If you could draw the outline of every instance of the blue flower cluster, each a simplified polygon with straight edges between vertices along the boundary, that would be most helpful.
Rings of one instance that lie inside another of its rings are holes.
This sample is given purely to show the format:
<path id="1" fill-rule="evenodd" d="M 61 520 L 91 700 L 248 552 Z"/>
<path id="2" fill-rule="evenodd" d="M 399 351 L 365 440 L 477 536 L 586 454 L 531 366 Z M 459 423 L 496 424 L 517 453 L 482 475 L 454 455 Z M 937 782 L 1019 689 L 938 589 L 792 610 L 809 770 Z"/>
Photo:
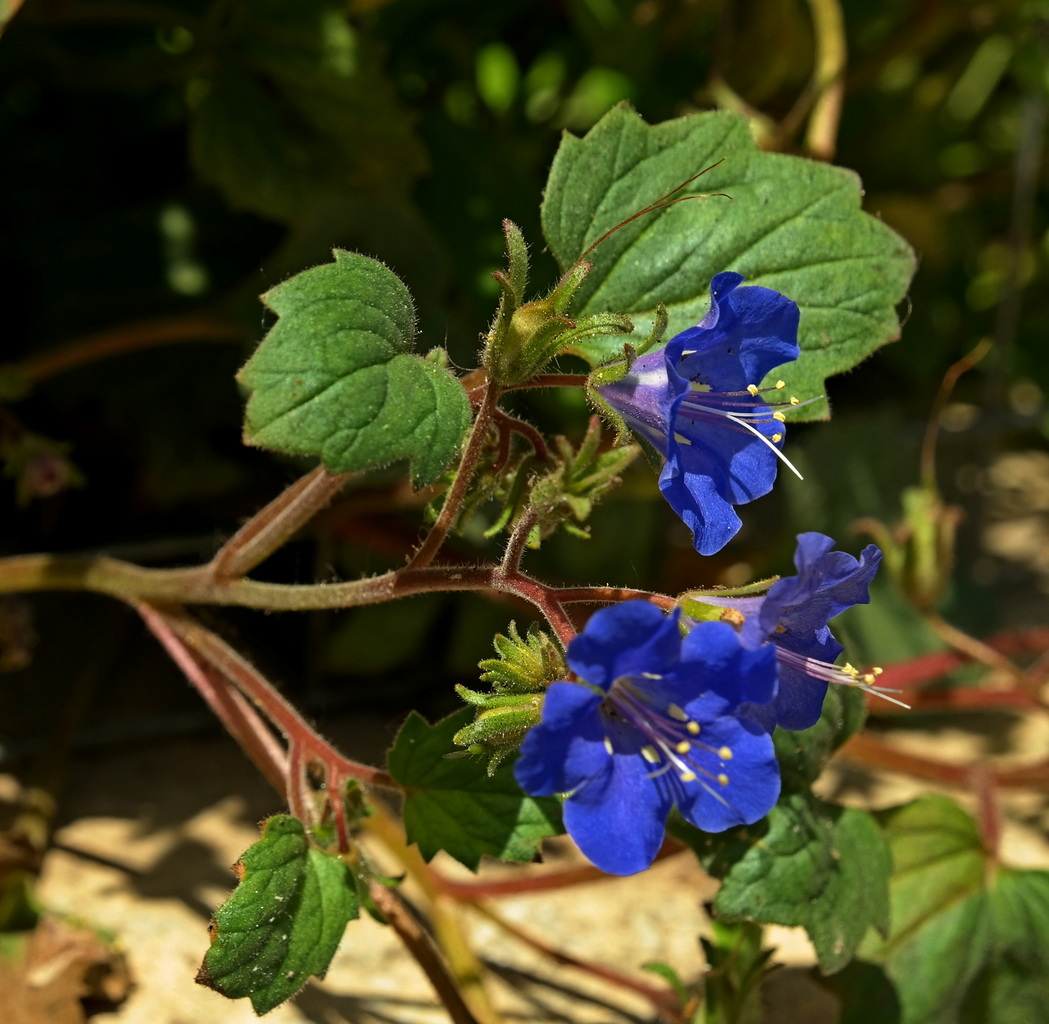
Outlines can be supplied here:
<path id="1" fill-rule="evenodd" d="M 700 598 L 721 621 L 697 621 L 632 600 L 597 612 L 567 648 L 567 663 L 576 679 L 554 682 L 547 691 L 541 722 L 526 735 L 514 773 L 523 789 L 534 796 L 565 794 L 564 818 L 567 830 L 590 861 L 609 873 L 632 874 L 649 866 L 660 848 L 671 809 L 702 831 L 717 832 L 764 818 L 779 796 L 781 782 L 770 733 L 776 728 L 805 729 L 818 721 L 829 682 L 835 681 L 877 692 L 876 676 L 833 664 L 842 651 L 827 622 L 846 608 L 866 601 L 882 553 L 872 544 L 858 558 L 832 549 L 835 542 L 819 533 L 799 535 L 795 561 L 797 575 L 777 581 L 763 596 Z M 700 323 L 673 338 L 662 350 L 637 358 L 622 379 L 596 387 L 601 398 L 664 457 L 659 489 L 693 532 L 696 551 L 710 555 L 723 547 L 741 526 L 734 507 L 769 492 L 775 479 L 785 432 L 782 414 L 769 402 L 759 384 L 772 369 L 798 357 L 798 307 L 778 292 L 759 287 L 740 288 L 742 275 L 722 272 L 711 281 L 711 309 Z"/>
<path id="2" fill-rule="evenodd" d="M 831 664 L 841 651 L 827 621 L 852 605 L 865 602 L 882 553 L 871 544 L 858 559 L 832 549 L 833 541 L 819 533 L 801 534 L 795 560 L 799 575 L 777 581 L 764 597 L 703 599 L 731 611 L 727 621 L 682 622 L 679 610 L 669 616 L 644 601 L 630 601 L 598 611 L 569 646 L 566 662 L 579 681 L 554 682 L 547 691 L 542 720 L 526 737 L 514 772 L 523 790 L 535 796 L 565 793 L 564 825 L 585 855 L 597 866 L 613 874 L 632 874 L 649 866 L 662 845 L 665 823 L 672 807 L 701 831 L 715 832 L 760 820 L 779 796 L 780 780 L 770 733 L 777 725 L 796 730 L 817 722 L 829 680 L 876 690 L 873 677 Z"/>
<path id="3" fill-rule="evenodd" d="M 659 480 L 660 490 L 693 533 L 696 550 L 703 555 L 717 553 L 735 534 L 742 523 L 733 508 L 770 492 L 775 480 L 785 432 L 783 416 L 766 401 L 759 384 L 771 370 L 798 357 L 798 305 L 774 290 L 754 286 L 739 288 L 743 275 L 726 271 L 712 278 L 710 310 L 700 323 L 675 336 L 663 349 L 637 358 L 624 378 L 596 389 L 601 398 L 666 459 Z"/>

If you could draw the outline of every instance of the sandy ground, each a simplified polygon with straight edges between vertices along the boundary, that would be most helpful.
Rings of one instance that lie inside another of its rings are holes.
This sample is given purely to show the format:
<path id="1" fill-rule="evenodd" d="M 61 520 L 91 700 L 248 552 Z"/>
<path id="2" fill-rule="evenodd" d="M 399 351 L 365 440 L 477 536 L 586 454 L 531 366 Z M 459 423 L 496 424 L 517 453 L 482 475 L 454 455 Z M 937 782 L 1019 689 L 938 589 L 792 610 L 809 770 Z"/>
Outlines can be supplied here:
<path id="1" fill-rule="evenodd" d="M 256 1019 L 247 1002 L 230 1002 L 192 981 L 206 947 L 208 917 L 234 884 L 229 867 L 258 836 L 257 821 L 283 809 L 241 754 L 225 737 L 214 735 L 111 750 L 76 760 L 54 848 L 47 856 L 39 893 L 46 906 L 112 934 L 126 955 L 135 987 L 119 1009 L 92 1017 L 97 1024 L 240 1024 Z M 501 900 L 499 907 L 507 919 L 578 957 L 611 965 L 643 979 L 640 965 L 652 960 L 670 963 L 688 982 L 697 978 L 704 964 L 696 937 L 708 928 L 701 906 L 717 889 L 687 853 L 659 863 L 643 876 L 590 883 L 566 890 Z M 283 1005 L 266 1018 L 276 1024 L 443 1024 L 448 1018 L 436 1004 L 428 982 L 389 931 L 365 916 L 349 927 L 325 981 L 310 984 L 295 1002 Z M 570 967 L 554 966 L 477 915 L 466 914 L 475 947 L 492 968 L 491 994 L 508 1021 L 612 1024 L 654 1020 L 646 1001 Z M 767 935 L 786 966 L 767 987 L 768 1024 L 834 1024 L 837 1004 L 806 978 L 812 953 L 802 933 L 776 928 Z M 1009 797 L 1004 834 L 1006 859 L 1029 866 L 1049 867 L 1049 809 L 1044 795 Z M 928 785 L 889 775 L 868 776 L 842 764 L 820 784 L 824 792 L 846 802 L 884 807 L 931 790 Z M 960 757 L 985 753 L 1002 742 L 986 731 L 960 729 L 934 737 L 939 754 Z M 348 751 L 380 746 L 390 723 L 367 720 L 343 724 L 336 741 Z M 1049 724 L 1031 717 L 1007 723 L 1009 746 L 1021 752 L 1049 747 Z M 899 743 L 928 749 L 929 737 L 908 733 Z M 0 776 L 0 799 L 14 797 L 14 779 Z M 503 874 L 509 869 L 493 864 L 482 870 Z"/>

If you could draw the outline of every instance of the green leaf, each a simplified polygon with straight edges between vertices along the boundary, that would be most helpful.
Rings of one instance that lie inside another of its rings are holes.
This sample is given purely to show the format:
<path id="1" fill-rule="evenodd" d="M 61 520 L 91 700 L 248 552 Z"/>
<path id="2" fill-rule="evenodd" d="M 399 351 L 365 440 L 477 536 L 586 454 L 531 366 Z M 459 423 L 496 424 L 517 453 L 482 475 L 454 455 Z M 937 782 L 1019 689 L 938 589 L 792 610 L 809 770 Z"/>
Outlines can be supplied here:
<path id="1" fill-rule="evenodd" d="M 358 900 L 355 882 L 344 861 L 310 846 L 301 821 L 286 814 L 269 818 L 263 825 L 263 838 L 248 849 L 235 867 L 241 881 L 233 893 L 214 915 L 211 944 L 196 981 L 230 998 L 249 997 L 256 1014 L 264 1014 L 295 994 L 312 975 L 323 978 L 348 922 L 358 916 Z"/>
<path id="2" fill-rule="evenodd" d="M 725 269 L 743 273 L 749 282 L 776 289 L 799 303 L 801 359 L 777 372 L 800 399 L 822 395 L 825 377 L 847 370 L 900 333 L 895 308 L 905 294 L 914 269 L 914 256 L 905 242 L 882 222 L 860 211 L 861 184 L 850 171 L 796 157 L 762 152 L 754 146 L 746 120 L 735 114 L 713 111 L 650 126 L 625 104 L 612 109 L 583 139 L 565 134 L 551 169 L 542 210 L 543 233 L 563 270 L 571 265 L 603 234 L 711 164 L 722 161 L 690 187 L 704 193 L 725 193 L 732 198 L 697 198 L 642 216 L 610 236 L 589 257 L 594 267 L 579 289 L 573 316 L 609 310 L 628 314 L 643 335 L 659 301 L 667 305 L 672 335 L 697 322 L 709 307 L 709 279 Z M 586 349 L 612 357 L 623 348 L 624 337 L 587 342 Z M 826 416 L 824 401 L 796 410 L 796 419 Z"/>
<path id="3" fill-rule="evenodd" d="M 524 794 L 514 779 L 511 764 L 503 764 L 493 776 L 488 776 L 484 759 L 448 755 L 464 753 L 454 745 L 453 736 L 473 720 L 473 712 L 468 707 L 432 726 L 413 711 L 402 727 L 388 756 L 388 770 L 405 788 L 404 818 L 408 841 L 417 843 L 424 858 L 430 861 L 441 849 L 475 871 L 482 855 L 524 863 L 534 858 L 540 839 L 563 832 L 559 802 L 555 797 L 533 798 Z"/>
<path id="4" fill-rule="evenodd" d="M 894 870 L 891 881 L 892 929 L 884 940 L 870 934 L 861 949 L 863 958 L 881 963 L 896 987 L 903 1008 L 901 1024 L 1018 1024 L 1041 1019 L 1049 996 L 1049 872 L 1007 869 L 988 859 L 974 820 L 946 797 L 928 796 L 880 815 L 893 856 Z"/>
<path id="5" fill-rule="evenodd" d="M 846 966 L 870 926 L 884 932 L 889 926 L 888 878 L 891 866 L 888 852 L 874 819 L 864 811 L 828 805 L 808 793 L 787 793 L 770 812 L 763 828 L 740 830 L 720 836 L 705 836 L 702 843 L 691 842 L 708 872 L 724 881 L 713 905 L 721 919 L 805 927 L 824 971 L 832 972 Z"/>
<path id="6" fill-rule="evenodd" d="M 299 222 L 327 197 L 352 191 L 388 194 L 404 188 L 427 167 L 425 155 L 381 70 L 374 47 L 347 19 L 345 5 L 335 0 L 234 0 L 215 9 L 210 32 L 201 43 L 209 49 L 209 76 L 192 82 L 191 155 L 200 175 L 221 189 L 230 203 L 282 222 Z"/>
<path id="7" fill-rule="evenodd" d="M 866 699 L 862 690 L 841 685 L 829 686 L 820 718 L 811 728 L 796 732 L 777 728 L 773 736 L 777 758 L 780 763 L 784 790 L 805 789 L 818 778 L 831 755 L 863 726 L 867 716 Z"/>
<path id="8" fill-rule="evenodd" d="M 470 421 L 470 404 L 460 383 L 439 364 L 411 353 L 416 319 L 410 294 L 398 277 L 381 263 L 358 254 L 335 249 L 336 262 L 309 269 L 278 285 L 262 298 L 280 318 L 237 377 L 251 392 L 245 415 L 245 442 L 284 452 L 319 456 L 330 473 L 344 473 L 411 458 L 413 483 L 417 486 L 434 481 L 455 455 Z"/>

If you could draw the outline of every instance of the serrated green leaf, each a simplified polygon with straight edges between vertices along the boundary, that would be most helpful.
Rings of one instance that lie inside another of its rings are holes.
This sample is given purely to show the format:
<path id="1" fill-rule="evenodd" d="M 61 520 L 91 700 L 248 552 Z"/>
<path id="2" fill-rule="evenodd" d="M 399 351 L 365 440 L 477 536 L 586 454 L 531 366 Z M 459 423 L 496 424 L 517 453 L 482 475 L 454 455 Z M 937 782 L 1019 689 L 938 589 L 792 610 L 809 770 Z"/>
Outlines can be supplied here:
<path id="1" fill-rule="evenodd" d="M 730 921 L 747 920 L 806 928 L 824 970 L 831 973 L 847 964 L 870 926 L 885 932 L 889 924 L 888 878 L 891 865 L 888 852 L 874 819 L 864 811 L 828 805 L 808 793 L 789 793 L 769 812 L 764 830 L 706 837 L 705 846 L 694 844 L 707 871 L 724 882 L 713 904 L 719 916 Z"/>
<path id="2" fill-rule="evenodd" d="M 436 363 L 413 354 L 414 310 L 410 294 L 397 276 L 379 262 L 355 253 L 334 250 L 336 262 L 306 270 L 266 293 L 264 301 L 280 318 L 237 377 L 251 392 L 245 415 L 245 442 L 284 452 L 319 456 L 330 473 L 343 473 L 410 459 L 413 483 L 418 486 L 434 481 L 455 455 L 470 421 L 470 404 L 459 381 Z"/>
<path id="3" fill-rule="evenodd" d="M 929 796 L 880 815 L 895 863 L 891 881 L 892 929 L 885 939 L 869 935 L 860 950 L 864 958 L 880 963 L 896 987 L 902 1006 L 901 1024 L 1021 1024 L 1040 1019 L 1049 996 L 1049 872 L 1008 869 L 989 861 L 975 823 L 963 810 L 945 797 Z"/>
<path id="4" fill-rule="evenodd" d="M 534 858 L 540 839 L 563 832 L 559 801 L 553 797 L 535 798 L 525 795 L 515 781 L 511 765 L 505 763 L 490 777 L 483 759 L 468 757 L 446 757 L 450 753 L 461 753 L 452 740 L 455 734 L 473 720 L 473 711 L 468 708 L 431 726 L 419 714 L 412 712 L 401 729 L 388 756 L 388 770 L 405 789 L 404 821 L 409 841 L 416 843 L 425 859 L 430 861 L 441 849 L 475 871 L 482 855 L 523 863 Z"/>
<path id="5" fill-rule="evenodd" d="M 215 912 L 212 944 L 206 955 L 196 981 L 230 998 L 249 997 L 256 1014 L 264 1014 L 295 994 L 311 976 L 324 976 L 348 922 L 358 916 L 358 900 L 355 882 L 344 861 L 310 846 L 301 821 L 286 814 L 268 818 L 263 827 L 263 838 L 247 850 L 237 866 L 241 881 L 228 900 Z"/>
<path id="6" fill-rule="evenodd" d="M 699 321 L 709 305 L 709 279 L 726 269 L 744 274 L 749 282 L 776 289 L 799 303 L 801 358 L 778 373 L 800 399 L 823 395 L 825 377 L 847 370 L 900 333 L 895 307 L 903 298 L 914 269 L 914 256 L 907 244 L 882 222 L 860 211 L 861 185 L 852 172 L 800 158 L 757 150 L 744 118 L 725 112 L 704 113 L 650 126 L 625 104 L 610 111 L 583 139 L 565 134 L 551 169 L 542 210 L 543 231 L 563 270 L 575 262 L 603 234 L 712 163 L 723 161 L 689 187 L 704 193 L 725 193 L 732 198 L 697 198 L 645 215 L 608 237 L 590 257 L 594 267 L 578 291 L 573 316 L 609 310 L 628 314 L 642 336 L 650 326 L 657 301 L 667 305 L 672 335 Z M 586 349 L 613 357 L 626 340 L 622 337 L 586 342 Z M 824 402 L 797 409 L 796 419 L 826 416 Z"/>

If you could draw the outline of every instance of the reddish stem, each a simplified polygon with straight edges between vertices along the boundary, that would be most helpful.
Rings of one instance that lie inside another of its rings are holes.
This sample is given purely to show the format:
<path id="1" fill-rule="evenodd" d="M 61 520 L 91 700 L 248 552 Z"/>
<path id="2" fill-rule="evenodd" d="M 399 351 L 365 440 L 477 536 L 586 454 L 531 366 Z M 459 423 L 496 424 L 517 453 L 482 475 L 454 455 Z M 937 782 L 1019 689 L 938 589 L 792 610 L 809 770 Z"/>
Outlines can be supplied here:
<path id="1" fill-rule="evenodd" d="M 437 520 L 422 544 L 408 564 L 413 568 L 427 567 L 433 560 L 454 524 L 466 494 L 485 442 L 488 428 L 496 411 L 500 389 L 490 382 L 485 389 L 455 476 Z"/>
<path id="2" fill-rule="evenodd" d="M 458 985 L 435 947 L 432 939 L 406 907 L 398 894 L 373 878 L 369 884 L 369 891 L 372 901 L 385 920 L 393 929 L 414 959 L 419 963 L 446 1009 L 453 1024 L 479 1024 L 477 1019 L 462 999 Z"/>
<path id="3" fill-rule="evenodd" d="M 288 758 L 273 734 L 242 694 L 231 686 L 228 680 L 209 665 L 202 663 L 177 635 L 163 612 L 146 603 L 136 603 L 134 606 L 146 624 L 236 741 L 275 790 L 286 799 Z"/>
<path id="4" fill-rule="evenodd" d="M 535 451 L 537 458 L 543 461 L 548 461 L 550 456 L 548 448 L 541 433 L 528 423 L 497 408 L 495 412 L 496 421 L 501 431 L 508 430 L 519 434 L 527 439 Z"/>
<path id="5" fill-rule="evenodd" d="M 589 379 L 587 375 L 567 374 L 540 374 L 524 382 L 507 387 L 506 391 L 537 388 L 558 387 L 585 387 Z"/>
<path id="6" fill-rule="evenodd" d="M 849 760 L 871 767 L 908 774 L 918 778 L 962 788 L 969 788 L 971 765 L 943 762 L 899 750 L 865 732 L 852 736 L 839 753 Z M 1034 764 L 988 770 L 991 780 L 1000 788 L 1020 788 L 1049 785 L 1049 758 Z"/>

